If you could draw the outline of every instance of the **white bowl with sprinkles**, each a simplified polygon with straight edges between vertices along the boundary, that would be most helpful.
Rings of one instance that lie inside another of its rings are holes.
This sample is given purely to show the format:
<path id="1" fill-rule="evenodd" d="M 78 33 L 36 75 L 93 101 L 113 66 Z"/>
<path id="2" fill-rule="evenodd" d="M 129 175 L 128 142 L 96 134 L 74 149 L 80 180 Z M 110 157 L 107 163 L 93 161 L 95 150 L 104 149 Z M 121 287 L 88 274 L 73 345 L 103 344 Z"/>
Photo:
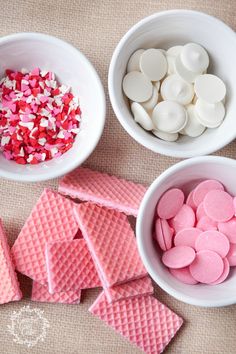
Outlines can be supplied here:
<path id="1" fill-rule="evenodd" d="M 235 32 L 224 23 L 217 19 L 201 12 L 186 10 L 171 10 L 157 13 L 145 18 L 133 26 L 124 36 L 117 45 L 112 57 L 109 70 L 108 82 L 110 99 L 116 116 L 124 128 L 134 139 L 145 147 L 157 153 L 178 158 L 185 158 L 210 154 L 227 145 L 236 138 L 236 123 L 234 114 L 236 107 L 234 76 L 236 72 L 235 66 L 236 54 L 232 49 L 236 43 Z"/>
<path id="2" fill-rule="evenodd" d="M 69 44 L 57 38 L 43 34 L 35 33 L 19 33 L 0 38 L 0 176 L 6 178 L 19 181 L 28 181 L 32 182 L 46 180 L 61 176 L 69 172 L 84 162 L 94 150 L 100 138 L 104 128 L 106 107 L 103 87 L 97 73 L 91 63 L 80 51 Z"/>

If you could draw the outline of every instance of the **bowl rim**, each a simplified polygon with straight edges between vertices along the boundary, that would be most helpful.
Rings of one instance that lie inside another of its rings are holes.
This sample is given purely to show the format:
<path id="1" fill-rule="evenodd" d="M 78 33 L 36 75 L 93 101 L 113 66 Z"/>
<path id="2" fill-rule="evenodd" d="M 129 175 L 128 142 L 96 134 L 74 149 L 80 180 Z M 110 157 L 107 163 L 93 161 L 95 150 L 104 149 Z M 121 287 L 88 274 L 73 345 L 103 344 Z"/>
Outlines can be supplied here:
<path id="1" fill-rule="evenodd" d="M 115 114 L 120 123 L 129 135 L 140 144 L 152 151 L 167 156 L 179 158 L 187 158 L 211 154 L 227 145 L 236 138 L 236 130 L 234 135 L 228 137 L 217 141 L 214 147 L 209 147 L 202 144 L 199 148 L 198 152 L 196 153 L 190 150 L 179 151 L 175 148 L 170 151 L 165 148 L 165 146 L 156 145 L 151 147 L 149 144 L 148 140 L 144 139 L 137 131 L 130 127 L 125 116 L 121 112 L 117 103 L 116 96 L 116 91 L 113 84 L 116 73 L 115 68 L 117 59 L 123 47 L 130 37 L 132 35 L 141 27 L 150 21 L 169 15 L 176 15 L 181 14 L 185 16 L 192 16 L 206 18 L 210 23 L 214 23 L 230 33 L 229 34 L 236 40 L 235 32 L 225 23 L 216 17 L 199 11 L 184 9 L 172 9 L 174 10 L 169 10 L 157 12 L 140 20 L 129 29 L 119 41 L 114 51 L 110 62 L 108 74 L 108 88 L 110 100 Z"/>
<path id="2" fill-rule="evenodd" d="M 222 162 L 223 164 L 232 166 L 232 163 L 236 167 L 236 161 L 232 159 L 227 157 L 215 156 L 204 156 L 200 157 L 194 157 L 177 163 L 173 165 L 167 169 L 156 178 L 149 187 L 144 196 L 141 203 L 138 214 L 137 218 L 136 227 L 136 239 L 139 253 L 142 261 L 147 271 L 158 286 L 159 286 L 168 294 L 180 301 L 192 305 L 204 307 L 221 307 L 231 305 L 236 303 L 236 295 L 235 295 L 228 299 L 224 300 L 220 300 L 216 299 L 212 301 L 199 299 L 196 299 L 190 296 L 184 294 L 180 291 L 174 289 L 154 271 L 152 267 L 149 262 L 148 258 L 145 253 L 143 247 L 144 242 L 144 238 L 142 234 L 142 226 L 144 218 L 144 212 L 147 206 L 149 201 L 153 194 L 160 184 L 168 177 L 179 171 L 184 169 L 189 166 L 204 162 L 206 162 L 210 164 L 214 164 L 216 162 Z"/>
<path id="3" fill-rule="evenodd" d="M 79 49 L 75 47 L 71 44 L 59 38 L 44 33 L 28 32 L 21 32 L 19 33 L 15 33 L 1 37 L 0 40 L 0 46 L 7 43 L 12 42 L 23 40 L 42 40 L 46 42 L 61 46 L 65 51 L 68 50 L 72 51 L 76 55 L 81 57 L 83 61 L 87 64 L 97 83 L 99 90 L 101 98 L 101 116 L 102 118 L 101 123 L 97 129 L 98 134 L 95 140 L 90 145 L 87 152 L 81 160 L 71 160 L 71 162 L 66 168 L 61 165 L 61 170 L 56 172 L 55 172 L 53 168 L 49 169 L 48 173 L 43 175 L 38 174 L 33 176 L 29 175 L 21 175 L 18 173 L 10 172 L 6 171 L 0 167 L 0 177 L 5 178 L 11 180 L 23 182 L 37 182 L 44 181 L 63 176 L 82 164 L 92 153 L 96 147 L 102 135 L 104 129 L 106 118 L 106 101 L 104 88 L 102 84 L 101 80 L 95 68 L 91 62 Z"/>

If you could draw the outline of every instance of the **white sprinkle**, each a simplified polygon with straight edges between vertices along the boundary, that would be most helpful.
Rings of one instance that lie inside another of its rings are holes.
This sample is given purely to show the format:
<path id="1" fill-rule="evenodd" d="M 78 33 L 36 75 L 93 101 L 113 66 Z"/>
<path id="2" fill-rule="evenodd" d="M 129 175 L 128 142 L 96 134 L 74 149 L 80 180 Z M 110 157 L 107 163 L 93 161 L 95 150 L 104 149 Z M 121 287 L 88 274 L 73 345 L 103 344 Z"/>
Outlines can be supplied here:
<path id="1" fill-rule="evenodd" d="M 80 122 L 81 120 L 81 116 L 79 115 L 75 115 L 75 119 Z"/>
<path id="2" fill-rule="evenodd" d="M 19 156 L 24 157 L 25 153 L 24 154 L 24 150 L 22 146 L 18 155 Z"/>
<path id="3" fill-rule="evenodd" d="M 72 132 L 76 134 L 78 134 L 80 130 L 80 128 L 74 128 L 76 129 L 71 129 L 71 133 Z"/>
<path id="4" fill-rule="evenodd" d="M 10 136 L 2 136 L 1 141 L 1 146 L 4 146 L 9 143 L 10 139 Z"/>
<path id="5" fill-rule="evenodd" d="M 22 79 L 21 83 L 27 85 L 29 85 L 29 81 L 28 81 L 24 79 Z"/>
<path id="6" fill-rule="evenodd" d="M 50 149 L 51 154 L 54 158 L 54 155 L 58 153 L 58 148 L 56 147 L 54 147 Z"/>
<path id="7" fill-rule="evenodd" d="M 22 68 L 21 71 L 22 74 L 27 74 L 28 72 L 29 71 L 25 68 Z"/>
<path id="8" fill-rule="evenodd" d="M 59 88 L 60 92 L 62 92 L 64 94 L 69 92 L 70 91 L 70 87 L 65 85 L 61 85 Z"/>
<path id="9" fill-rule="evenodd" d="M 43 146 L 44 146 L 47 140 L 45 139 L 47 138 L 40 138 L 39 140 L 38 138 L 38 143 Z"/>
<path id="10" fill-rule="evenodd" d="M 46 157 L 46 153 L 42 153 L 41 156 L 41 161 L 45 161 Z"/>
<path id="11" fill-rule="evenodd" d="M 40 122 L 40 126 L 43 127 L 48 127 L 48 119 L 42 118 Z"/>
<path id="12" fill-rule="evenodd" d="M 61 139 L 64 139 L 64 133 L 62 129 L 58 134 L 57 137 Z"/>
<path id="13" fill-rule="evenodd" d="M 30 130 L 32 130 L 34 126 L 34 123 L 32 122 L 19 122 L 19 126 L 20 125 L 29 129 Z"/>
<path id="14" fill-rule="evenodd" d="M 17 135 L 17 139 L 18 141 L 22 141 L 23 139 L 18 133 Z"/>
<path id="15" fill-rule="evenodd" d="M 42 77 L 45 77 L 47 75 L 48 71 L 42 70 L 40 73 Z"/>
<path id="16" fill-rule="evenodd" d="M 27 162 L 30 163 L 33 159 L 33 155 L 31 153 L 27 159 Z"/>

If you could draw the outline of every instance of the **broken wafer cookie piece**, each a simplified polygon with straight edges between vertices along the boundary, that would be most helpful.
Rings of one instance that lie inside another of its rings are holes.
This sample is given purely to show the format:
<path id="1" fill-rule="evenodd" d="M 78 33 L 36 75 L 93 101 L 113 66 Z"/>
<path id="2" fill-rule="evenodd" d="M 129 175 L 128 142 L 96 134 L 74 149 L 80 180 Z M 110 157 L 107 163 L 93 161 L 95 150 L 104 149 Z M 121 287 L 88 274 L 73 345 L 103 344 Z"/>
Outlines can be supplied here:
<path id="1" fill-rule="evenodd" d="M 73 211 L 73 207 L 74 203 L 56 192 L 48 189 L 45 189 L 39 199 L 25 223 L 11 250 L 14 262 L 17 270 L 36 281 L 42 284 L 47 284 L 47 274 L 45 260 L 45 251 L 46 243 L 50 241 L 61 240 L 63 239 L 72 240 L 76 234 L 78 227 Z"/>
<path id="2" fill-rule="evenodd" d="M 113 176 L 81 167 L 62 178 L 59 183 L 59 192 L 65 195 L 67 195 L 73 198 L 77 198 L 83 201 L 90 201 L 102 206 L 105 206 L 119 211 L 129 215 L 137 216 L 139 207 L 143 197 L 147 189 L 145 186 Z"/>
<path id="3" fill-rule="evenodd" d="M 103 287 L 107 288 L 119 284 L 146 276 L 147 272 L 143 265 L 138 252 L 134 233 L 129 223 L 127 216 L 115 210 L 110 209 L 91 203 L 83 203 L 74 206 L 74 210 L 76 218 L 85 240 L 86 241 L 99 274 Z"/>
<path id="4" fill-rule="evenodd" d="M 43 285 L 37 282 L 33 281 L 31 299 L 33 301 L 41 302 L 54 303 L 75 304 L 79 304 L 80 302 L 81 294 L 81 290 L 75 291 L 71 290 L 64 292 L 60 292 L 52 294 L 49 293 L 47 285 Z"/>
<path id="5" fill-rule="evenodd" d="M 104 288 L 104 291 L 107 298 L 108 303 L 112 303 L 122 299 L 139 296 L 148 295 L 153 294 L 154 291 L 151 280 L 149 276 L 145 276 L 145 277 L 138 279 L 129 281 L 126 283 L 118 285 L 108 288 Z"/>
<path id="6" fill-rule="evenodd" d="M 112 328 L 138 347 L 146 354 L 157 354 L 162 352 L 174 336 L 181 326 L 183 322 L 182 318 L 181 318 L 167 307 L 152 296 L 143 296 L 120 300 L 112 304 L 108 303 L 104 292 L 102 292 L 88 311 L 99 318 Z"/>
<path id="7" fill-rule="evenodd" d="M 84 289 L 98 287 L 102 285 L 93 261 L 86 243 L 84 239 L 76 239 L 71 241 L 56 241 L 47 243 L 46 248 L 46 260 L 49 288 L 49 292 L 52 293 L 70 290 L 77 291 L 80 289 Z"/>
<path id="8" fill-rule="evenodd" d="M 7 303 L 13 301 L 18 301 L 22 298 L 22 294 L 19 285 L 18 281 L 11 258 L 10 249 L 8 245 L 7 238 L 0 218 L 0 277 L 1 281 L 0 286 L 0 304 Z"/>

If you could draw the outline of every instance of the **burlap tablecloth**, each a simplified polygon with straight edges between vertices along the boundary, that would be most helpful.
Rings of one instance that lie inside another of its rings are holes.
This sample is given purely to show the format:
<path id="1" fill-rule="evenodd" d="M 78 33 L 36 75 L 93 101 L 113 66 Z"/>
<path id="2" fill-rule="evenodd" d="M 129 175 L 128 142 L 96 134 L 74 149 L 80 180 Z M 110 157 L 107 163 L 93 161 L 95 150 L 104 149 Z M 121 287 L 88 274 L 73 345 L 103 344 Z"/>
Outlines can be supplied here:
<path id="1" fill-rule="evenodd" d="M 140 19 L 157 11 L 178 8 L 196 9 L 219 17 L 235 29 L 236 5 L 234 0 L 206 1 L 202 0 L 140 1 L 131 0 L 127 1 L 106 0 L 100 1 L 90 0 L 24 1 L 0 0 L 0 35 L 24 31 L 34 31 L 43 32 L 60 37 L 82 50 L 94 64 L 102 80 L 107 93 L 107 76 L 109 63 L 113 50 L 123 34 Z M 27 353 L 92 354 L 115 354 L 141 353 L 137 349 L 87 312 L 88 308 L 98 294 L 98 290 L 86 291 L 80 305 L 45 304 L 29 302 L 31 282 L 24 277 L 20 277 L 21 283 L 25 298 L 20 302 L 0 306 L 0 353 L 5 354 Z M 198 353 L 227 354 L 236 353 L 236 306 L 214 309 L 199 308 L 184 304 L 170 297 L 157 287 L 156 296 L 185 319 L 185 324 L 179 333 L 169 346 L 166 352 L 173 353 L 189 354 Z M 126 134 L 114 115 L 107 95 L 107 120 L 103 136 L 95 151 L 86 163 L 90 167 L 148 184 L 177 160 L 152 153 L 138 144 Z M 23 184 L 0 180 L 0 214 L 4 221 L 11 245 L 17 236 L 25 220 L 44 187 L 57 187 L 57 181 L 34 184 Z M 13 312 L 18 311 L 25 305 L 29 305 L 33 308 L 44 310 L 44 316 L 48 319 L 50 326 L 47 330 L 46 340 L 31 348 L 15 343 L 8 330 Z M 236 157 L 236 144 L 232 143 L 217 154 L 231 157 Z"/>

